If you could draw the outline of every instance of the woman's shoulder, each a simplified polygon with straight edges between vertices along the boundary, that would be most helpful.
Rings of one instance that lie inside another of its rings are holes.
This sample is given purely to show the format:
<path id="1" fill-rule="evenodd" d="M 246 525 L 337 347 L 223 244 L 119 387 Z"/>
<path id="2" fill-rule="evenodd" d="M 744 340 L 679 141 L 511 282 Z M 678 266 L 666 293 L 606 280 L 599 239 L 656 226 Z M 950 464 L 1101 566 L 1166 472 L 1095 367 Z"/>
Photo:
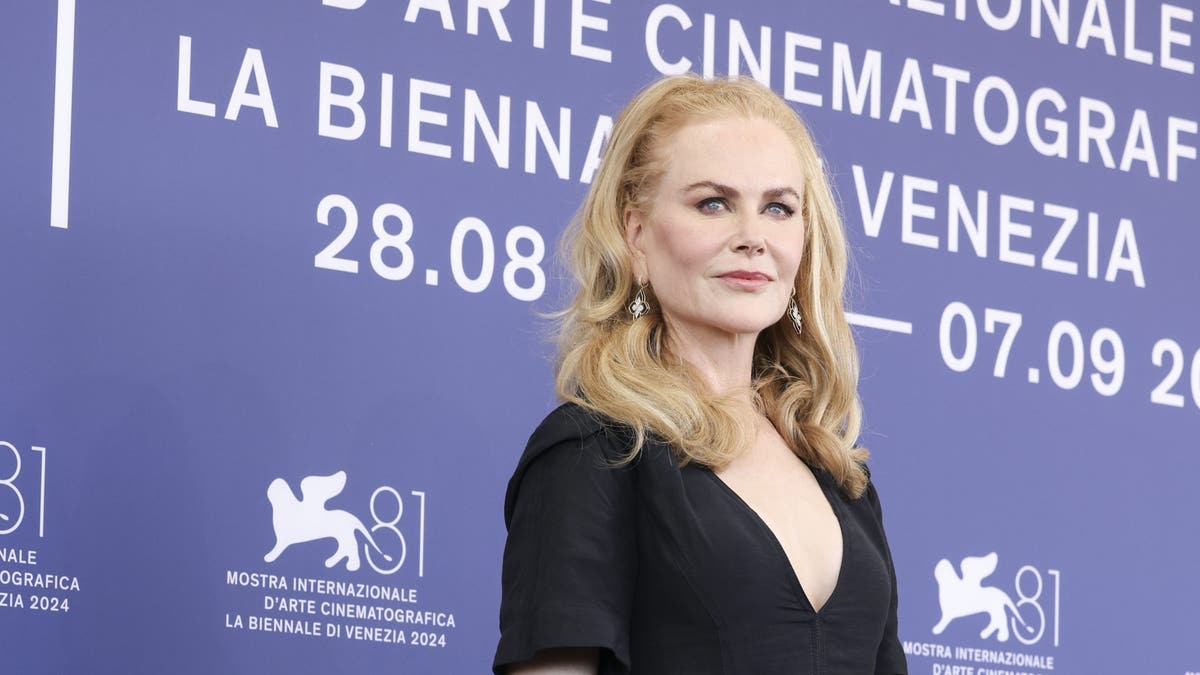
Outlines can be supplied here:
<path id="1" fill-rule="evenodd" d="M 587 464 L 601 470 L 615 466 L 630 449 L 633 437 L 629 427 L 604 416 L 577 403 L 568 401 L 563 403 L 546 415 L 531 434 L 509 482 L 505 502 L 506 521 L 511 514 L 522 482 L 531 466 L 543 457 L 556 453 L 573 461 L 582 460 Z"/>
<path id="2" fill-rule="evenodd" d="M 569 401 L 563 403 L 547 414 L 531 434 L 529 446 L 550 445 L 572 438 L 582 439 L 602 431 L 607 426 L 611 424 L 607 419 L 575 402 Z"/>
<path id="3" fill-rule="evenodd" d="M 615 420 L 572 401 L 563 403 L 546 415 L 531 434 L 519 464 L 525 465 L 556 446 L 579 446 L 591 440 L 596 441 L 593 445 L 611 455 L 609 459 L 615 459 L 626 451 L 623 447 L 632 442 L 635 435 L 629 425 Z"/>

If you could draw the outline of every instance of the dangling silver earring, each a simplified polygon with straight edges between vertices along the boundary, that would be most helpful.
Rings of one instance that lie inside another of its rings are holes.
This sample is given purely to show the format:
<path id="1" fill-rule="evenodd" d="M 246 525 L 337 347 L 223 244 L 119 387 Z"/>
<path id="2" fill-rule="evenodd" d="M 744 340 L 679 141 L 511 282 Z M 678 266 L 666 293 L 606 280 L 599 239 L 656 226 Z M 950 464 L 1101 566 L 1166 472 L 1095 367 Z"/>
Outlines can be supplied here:
<path id="1" fill-rule="evenodd" d="M 802 333 L 802 318 L 795 297 L 795 290 L 793 287 L 788 314 L 798 335 Z"/>
<path id="2" fill-rule="evenodd" d="M 632 303 L 627 307 L 635 320 L 646 314 L 649 308 L 644 292 L 645 284 L 639 278 L 639 288 Z"/>

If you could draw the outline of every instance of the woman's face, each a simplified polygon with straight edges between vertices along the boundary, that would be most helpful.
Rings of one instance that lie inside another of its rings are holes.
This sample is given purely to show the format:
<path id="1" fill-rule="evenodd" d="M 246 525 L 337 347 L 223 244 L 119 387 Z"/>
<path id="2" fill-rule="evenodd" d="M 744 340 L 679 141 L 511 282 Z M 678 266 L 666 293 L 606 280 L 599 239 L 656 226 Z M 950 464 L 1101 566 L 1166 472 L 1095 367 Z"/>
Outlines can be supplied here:
<path id="1" fill-rule="evenodd" d="M 656 149 L 665 169 L 643 213 L 632 209 L 626 215 L 626 240 L 633 252 L 635 273 L 651 285 L 669 326 L 690 334 L 756 334 L 781 318 L 785 313 L 803 252 L 805 224 L 801 215 L 805 177 L 792 142 L 775 124 L 761 119 L 733 116 L 700 121 L 683 126 Z"/>

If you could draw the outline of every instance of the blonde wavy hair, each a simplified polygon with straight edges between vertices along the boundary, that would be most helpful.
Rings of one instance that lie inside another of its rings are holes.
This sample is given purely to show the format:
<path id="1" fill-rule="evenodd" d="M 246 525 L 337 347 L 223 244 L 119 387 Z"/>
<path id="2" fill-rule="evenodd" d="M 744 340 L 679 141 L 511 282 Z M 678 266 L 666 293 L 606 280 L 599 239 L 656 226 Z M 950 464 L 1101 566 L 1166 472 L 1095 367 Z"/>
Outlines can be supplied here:
<path id="1" fill-rule="evenodd" d="M 842 305 L 847 267 L 846 240 L 838 207 L 815 143 L 799 116 L 773 91 L 750 78 L 708 80 L 689 74 L 661 78 L 640 91 L 617 117 L 600 165 L 582 205 L 564 234 L 561 257 L 579 287 L 568 307 L 550 316 L 557 318 L 556 390 L 559 397 L 633 428 L 636 441 L 624 461 L 634 460 L 650 433 L 673 446 L 682 464 L 694 461 L 716 470 L 725 466 L 749 445 L 755 430 L 735 395 L 716 396 L 695 369 L 671 354 L 666 325 L 651 292 L 651 312 L 635 321 L 627 309 L 636 291 L 632 256 L 624 236 L 625 213 L 648 206 L 664 168 L 658 150 L 673 133 L 691 122 L 730 116 L 762 119 L 777 125 L 792 140 L 805 176 L 802 211 L 806 239 L 795 288 L 805 327 L 799 336 L 786 317 L 760 332 L 755 348 L 752 377 L 754 404 L 773 424 L 794 453 L 809 464 L 827 469 L 848 496 L 859 498 L 868 483 L 863 465 L 869 452 L 854 445 L 861 428 L 862 411 L 857 392 L 858 354 Z"/>

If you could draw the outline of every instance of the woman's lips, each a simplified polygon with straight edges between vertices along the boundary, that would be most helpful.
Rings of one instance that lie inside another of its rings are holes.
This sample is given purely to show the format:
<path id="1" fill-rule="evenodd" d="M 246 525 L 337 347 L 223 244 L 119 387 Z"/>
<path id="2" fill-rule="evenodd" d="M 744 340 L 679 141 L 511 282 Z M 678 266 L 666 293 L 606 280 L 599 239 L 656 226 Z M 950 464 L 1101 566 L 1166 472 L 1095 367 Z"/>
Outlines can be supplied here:
<path id="1" fill-rule="evenodd" d="M 771 278 L 764 273 L 741 270 L 737 270 L 720 275 L 719 277 L 729 285 L 735 288 L 743 290 L 756 290 L 762 288 L 771 282 Z"/>

